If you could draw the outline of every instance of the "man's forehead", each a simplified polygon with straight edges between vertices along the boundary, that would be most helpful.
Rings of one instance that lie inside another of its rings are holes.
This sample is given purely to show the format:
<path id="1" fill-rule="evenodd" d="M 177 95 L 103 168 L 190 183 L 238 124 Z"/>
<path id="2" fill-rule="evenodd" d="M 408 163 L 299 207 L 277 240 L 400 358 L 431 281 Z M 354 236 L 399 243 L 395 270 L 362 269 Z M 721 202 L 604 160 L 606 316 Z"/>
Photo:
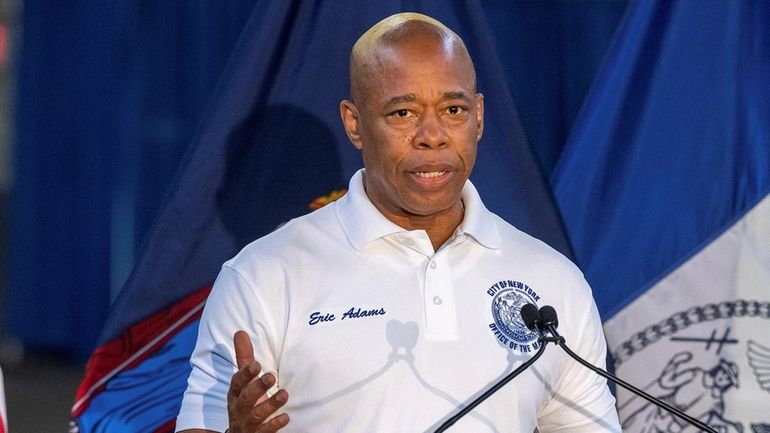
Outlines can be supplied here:
<path id="1" fill-rule="evenodd" d="M 433 74 L 442 77 L 452 77 L 458 79 L 461 83 L 468 79 L 471 83 L 475 82 L 475 74 L 472 63 L 466 54 L 453 49 L 447 50 L 445 46 L 424 41 L 418 39 L 392 46 L 382 47 L 373 54 L 371 63 L 364 68 L 367 73 L 366 78 L 370 80 L 380 80 L 393 83 L 406 83 L 412 78 L 417 77 L 420 73 Z"/>
<path id="2" fill-rule="evenodd" d="M 358 95 L 378 107 L 388 106 L 411 102 L 430 103 L 451 100 L 470 101 L 475 93 L 475 76 L 471 64 L 454 55 L 439 55 L 428 52 L 410 52 L 401 52 L 400 55 L 381 56 L 366 70 L 365 79 L 361 80 Z"/>

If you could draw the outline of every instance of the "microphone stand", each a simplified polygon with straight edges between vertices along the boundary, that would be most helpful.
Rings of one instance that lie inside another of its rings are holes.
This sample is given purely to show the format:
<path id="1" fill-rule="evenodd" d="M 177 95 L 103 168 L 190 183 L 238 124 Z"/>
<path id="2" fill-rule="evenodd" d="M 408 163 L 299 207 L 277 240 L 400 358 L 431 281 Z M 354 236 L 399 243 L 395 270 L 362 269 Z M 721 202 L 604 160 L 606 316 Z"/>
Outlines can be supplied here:
<path id="1" fill-rule="evenodd" d="M 474 400 L 467 406 L 463 408 L 456 414 L 439 426 L 435 433 L 440 433 L 445 431 L 461 418 L 505 385 L 514 378 L 520 374 L 536 361 L 544 352 L 548 342 L 555 342 L 554 338 L 545 336 L 539 328 L 536 329 L 539 335 L 538 340 L 541 345 L 535 355 L 496 383 Z"/>
<path id="2" fill-rule="evenodd" d="M 602 369 L 591 364 L 572 351 L 566 344 L 565 340 L 556 330 L 555 311 L 553 312 L 554 320 L 547 322 L 543 325 L 544 331 L 548 332 L 551 336 L 549 341 L 553 341 L 556 345 L 560 347 L 572 358 L 585 367 L 593 371 L 604 378 L 609 380 L 658 407 L 662 408 L 704 431 L 714 433 L 718 433 L 714 429 L 699 420 L 688 415 L 682 411 L 659 399 Z M 543 317 L 547 316 L 543 313 Z"/>

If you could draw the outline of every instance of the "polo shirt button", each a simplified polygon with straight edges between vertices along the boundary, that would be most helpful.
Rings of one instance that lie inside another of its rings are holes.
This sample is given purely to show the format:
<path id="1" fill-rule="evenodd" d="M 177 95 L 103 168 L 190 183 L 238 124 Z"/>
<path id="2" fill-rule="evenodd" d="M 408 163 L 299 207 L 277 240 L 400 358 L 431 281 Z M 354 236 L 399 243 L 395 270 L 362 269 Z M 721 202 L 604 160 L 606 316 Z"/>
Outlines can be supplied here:
<path id="1" fill-rule="evenodd" d="M 430 264 L 430 268 L 433 269 L 435 269 L 437 267 L 437 263 L 434 261 L 433 260 Z"/>
<path id="2" fill-rule="evenodd" d="M 433 303 L 436 305 L 441 305 L 443 301 L 443 299 L 439 296 L 437 295 L 433 297 Z"/>

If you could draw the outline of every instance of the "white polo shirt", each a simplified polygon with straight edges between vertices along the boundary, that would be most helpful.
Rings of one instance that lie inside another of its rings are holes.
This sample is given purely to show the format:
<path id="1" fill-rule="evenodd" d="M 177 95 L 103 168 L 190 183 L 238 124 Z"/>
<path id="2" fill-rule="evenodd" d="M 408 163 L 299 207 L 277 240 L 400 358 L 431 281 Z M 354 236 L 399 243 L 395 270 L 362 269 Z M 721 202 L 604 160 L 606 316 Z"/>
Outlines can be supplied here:
<path id="1" fill-rule="evenodd" d="M 469 181 L 462 191 L 466 217 L 452 238 L 435 253 L 424 230 L 407 231 L 385 218 L 365 196 L 361 170 L 352 177 L 348 193 L 337 202 L 295 220 L 244 248 L 237 256 L 223 265 L 202 315 L 197 344 L 191 360 L 193 368 L 177 422 L 177 431 L 195 427 L 224 432 L 227 425 L 226 395 L 231 377 L 236 371 L 232 336 L 238 329 L 250 332 L 257 361 L 278 377 L 278 386 L 287 390 L 290 398 L 283 410 L 292 418 L 285 432 L 431 432 L 464 405 L 534 354 L 537 345 L 534 333 L 525 328 L 517 311 L 525 302 L 554 306 L 560 315 L 560 331 L 572 349 L 596 365 L 604 365 L 606 347 L 598 314 L 587 283 L 573 264 L 540 241 L 526 235 L 487 210 Z M 613 399 L 604 380 L 578 365 L 554 345 L 534 365 L 450 428 L 456 432 L 533 432 L 591 432 L 620 431 Z"/>

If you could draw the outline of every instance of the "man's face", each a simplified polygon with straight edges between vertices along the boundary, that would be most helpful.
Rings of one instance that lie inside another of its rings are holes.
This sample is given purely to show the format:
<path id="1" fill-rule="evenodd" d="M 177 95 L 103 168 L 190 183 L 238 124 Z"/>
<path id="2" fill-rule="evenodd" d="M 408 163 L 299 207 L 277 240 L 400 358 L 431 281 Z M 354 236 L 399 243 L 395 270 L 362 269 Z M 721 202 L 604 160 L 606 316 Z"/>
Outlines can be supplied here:
<path id="1" fill-rule="evenodd" d="M 389 217 L 428 217 L 442 214 L 459 205 L 461 190 L 474 165 L 477 146 L 483 127 L 483 96 L 475 93 L 475 77 L 470 61 L 450 48 L 418 37 L 413 40 L 393 46 L 382 46 L 377 49 L 377 63 L 369 69 L 365 90 L 347 117 L 343 107 L 343 119 L 352 141 L 357 148 L 361 149 L 366 170 L 365 181 L 367 194 L 378 209 Z"/>

